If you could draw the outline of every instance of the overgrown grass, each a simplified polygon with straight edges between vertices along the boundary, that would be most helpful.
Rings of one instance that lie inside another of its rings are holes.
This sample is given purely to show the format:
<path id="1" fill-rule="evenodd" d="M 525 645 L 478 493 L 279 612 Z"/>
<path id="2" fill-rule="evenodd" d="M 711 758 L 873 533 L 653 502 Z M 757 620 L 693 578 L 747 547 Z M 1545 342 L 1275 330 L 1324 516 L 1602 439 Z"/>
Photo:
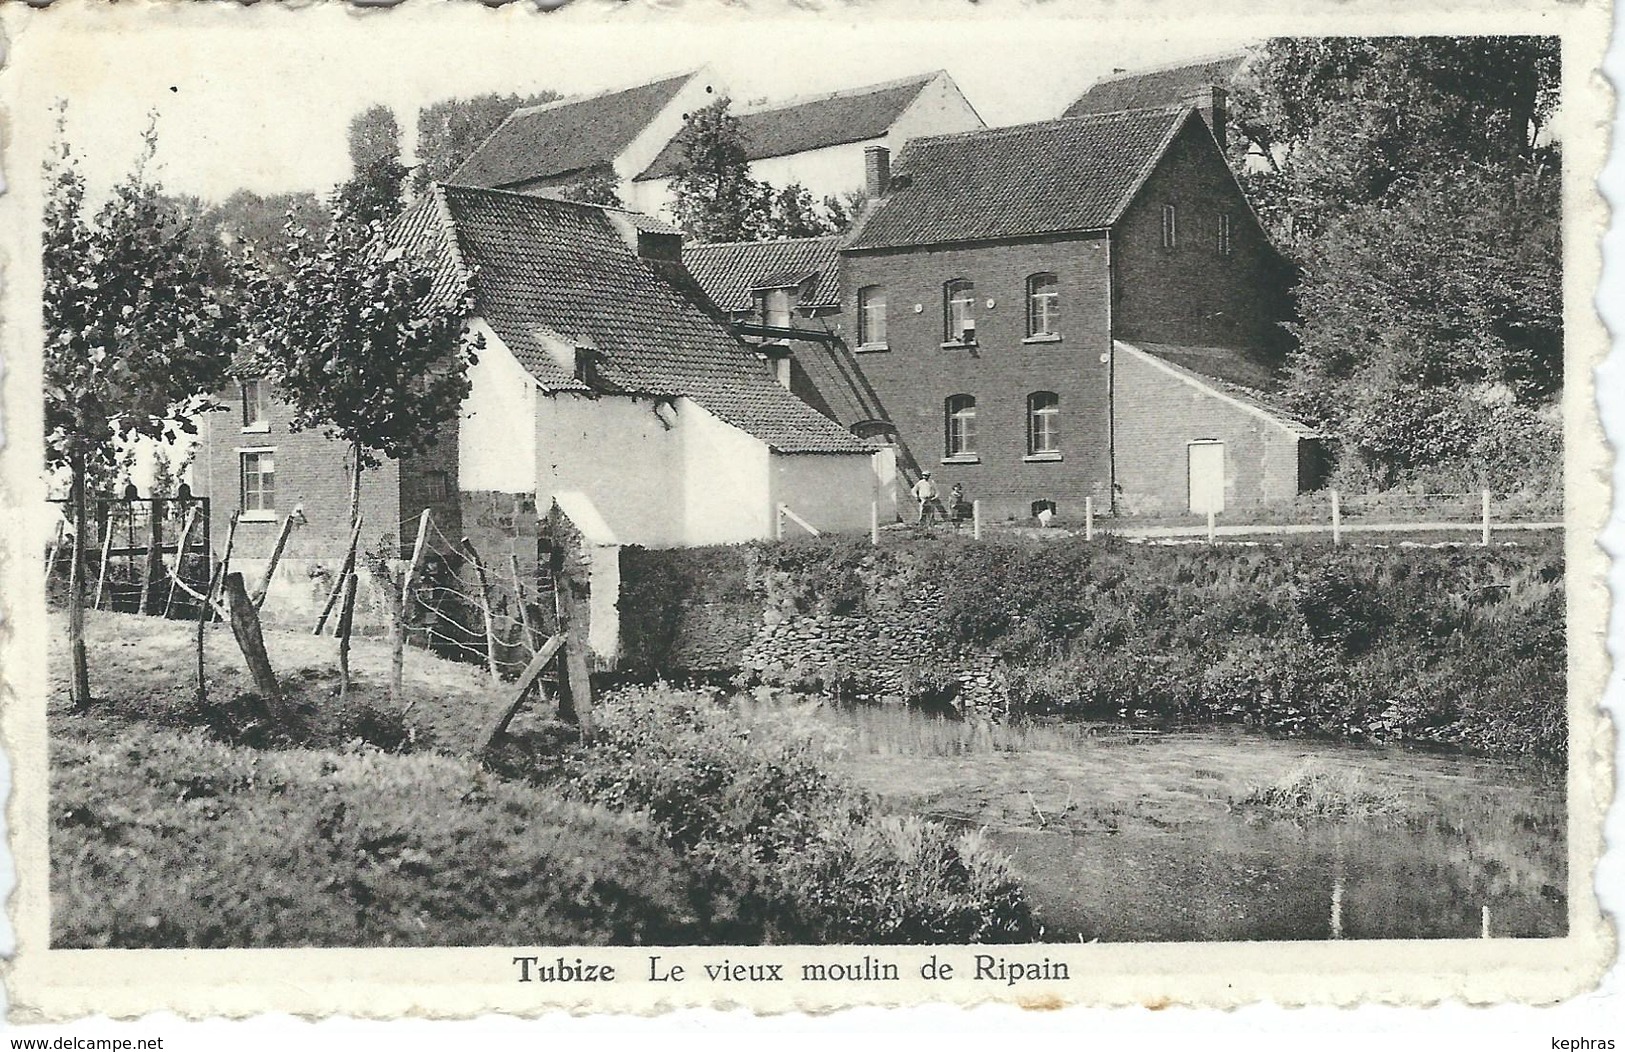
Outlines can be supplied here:
<path id="1" fill-rule="evenodd" d="M 1234 802 L 1237 806 L 1259 808 L 1282 816 L 1339 819 L 1405 815 L 1407 810 L 1403 797 L 1394 789 L 1376 786 L 1356 768 L 1331 768 L 1311 762 L 1302 765 L 1273 781 L 1253 788 Z"/>
<path id="2" fill-rule="evenodd" d="M 649 815 L 681 857 L 735 893 L 732 915 L 712 917 L 740 942 L 869 943 L 989 942 L 1031 940 L 1040 932 L 1006 860 L 975 837 L 937 823 L 879 815 L 868 799 L 826 772 L 819 743 L 803 733 L 751 722 L 707 694 L 650 689 L 629 692 L 605 702 L 593 740 L 572 745 L 514 746 L 503 759 L 507 771 L 522 773 L 573 799 Z"/>
<path id="3" fill-rule="evenodd" d="M 52 752 L 52 943 L 68 947 L 211 947 L 678 943 L 715 941 L 706 877 L 674 854 L 648 821 L 484 775 L 469 762 L 446 757 L 234 748 L 194 735 L 130 725 L 115 743 L 56 742 Z"/>

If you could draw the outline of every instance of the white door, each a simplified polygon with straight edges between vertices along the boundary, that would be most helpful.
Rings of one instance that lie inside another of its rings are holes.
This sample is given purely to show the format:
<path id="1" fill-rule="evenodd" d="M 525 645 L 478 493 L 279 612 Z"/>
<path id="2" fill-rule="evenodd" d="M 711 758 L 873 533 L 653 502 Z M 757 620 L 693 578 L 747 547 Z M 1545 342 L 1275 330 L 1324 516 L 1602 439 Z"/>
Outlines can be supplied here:
<path id="1" fill-rule="evenodd" d="M 1188 487 L 1190 512 L 1204 514 L 1210 511 L 1217 513 L 1224 511 L 1225 475 L 1224 442 L 1206 440 L 1188 443 Z"/>

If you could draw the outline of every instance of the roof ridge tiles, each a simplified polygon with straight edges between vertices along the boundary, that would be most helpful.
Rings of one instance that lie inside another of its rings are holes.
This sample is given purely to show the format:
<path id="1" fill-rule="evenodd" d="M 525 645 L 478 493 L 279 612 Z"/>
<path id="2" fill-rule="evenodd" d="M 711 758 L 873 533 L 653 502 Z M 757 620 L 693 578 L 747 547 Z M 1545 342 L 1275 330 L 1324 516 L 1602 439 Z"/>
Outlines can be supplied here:
<path id="1" fill-rule="evenodd" d="M 706 67 L 702 65 L 685 71 L 658 76 L 637 82 L 583 94 L 571 95 L 543 103 L 519 107 L 511 112 L 504 122 L 519 116 L 556 109 L 575 104 L 592 101 L 673 81 L 690 79 L 704 71 Z"/>
<path id="2" fill-rule="evenodd" d="M 718 242 L 692 242 L 684 248 L 701 249 L 761 245 L 808 244 L 829 240 L 839 240 L 840 234 L 826 234 L 795 238 L 779 238 Z"/>
<path id="3" fill-rule="evenodd" d="M 778 100 L 765 101 L 759 105 L 745 104 L 736 112 L 735 116 L 760 116 L 804 105 L 877 93 L 918 83 L 921 87 L 947 72 L 943 68 L 929 72 L 851 88 L 846 88 L 815 94 L 796 96 Z"/>
<path id="4" fill-rule="evenodd" d="M 949 140 L 980 139 L 991 139 L 1029 132 L 1049 126 L 1073 126 L 1088 122 L 1102 122 L 1153 113 L 1173 113 L 1184 110 L 1194 110 L 1193 106 L 1186 103 L 1175 102 L 1165 104 L 1053 118 L 1016 125 L 1009 125 L 957 132 L 915 137 L 908 140 L 907 148 Z"/>
<path id="5" fill-rule="evenodd" d="M 1091 87 L 1189 68 L 1204 66 L 1232 60 L 1239 62 L 1247 57 L 1248 51 L 1244 50 L 1226 50 L 1180 60 L 1170 61 L 1109 74 L 1099 78 L 1092 83 Z"/>

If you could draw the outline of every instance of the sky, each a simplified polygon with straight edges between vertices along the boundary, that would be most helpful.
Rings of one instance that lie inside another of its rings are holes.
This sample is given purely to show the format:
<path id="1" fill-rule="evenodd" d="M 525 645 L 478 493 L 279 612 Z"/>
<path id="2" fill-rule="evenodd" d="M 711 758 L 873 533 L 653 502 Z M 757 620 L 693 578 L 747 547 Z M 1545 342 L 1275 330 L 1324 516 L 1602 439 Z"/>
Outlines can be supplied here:
<path id="1" fill-rule="evenodd" d="M 19 141 L 24 162 L 48 141 L 51 99 L 68 99 L 68 137 L 92 178 L 92 191 L 130 168 L 148 112 L 157 112 L 159 176 L 167 190 L 219 200 L 234 191 L 326 190 L 345 176 L 345 128 L 351 116 L 376 101 L 389 104 L 409 132 L 421 105 L 490 91 L 592 93 L 705 66 L 736 101 L 790 98 L 946 68 L 989 126 L 1054 118 L 1091 83 L 1118 68 L 1134 69 L 1216 54 L 1251 41 L 1209 32 L 1172 41 L 1166 24 L 1109 26 L 1098 19 L 737 17 L 718 24 L 641 9 L 641 17 L 606 17 L 603 8 L 573 7 L 546 17 L 464 4 L 369 15 L 332 7 L 302 12 L 200 5 L 184 26 L 140 6 L 69 10 L 55 23 L 51 12 L 13 25 L 14 75 L 41 77 L 50 89 L 32 93 Z"/>

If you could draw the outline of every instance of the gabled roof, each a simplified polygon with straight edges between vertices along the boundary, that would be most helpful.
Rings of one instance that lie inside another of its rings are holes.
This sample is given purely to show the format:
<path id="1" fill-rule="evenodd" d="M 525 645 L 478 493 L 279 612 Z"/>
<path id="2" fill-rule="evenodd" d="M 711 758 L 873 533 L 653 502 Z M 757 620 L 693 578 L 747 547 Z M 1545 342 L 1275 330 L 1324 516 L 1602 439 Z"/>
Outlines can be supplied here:
<path id="1" fill-rule="evenodd" d="M 1106 229 L 1116 222 L 1186 120 L 1195 119 L 1190 108 L 1181 107 L 1112 113 L 910 140 L 894 166 L 891 188 L 858 224 L 845 247 L 854 250 L 977 241 Z"/>
<path id="2" fill-rule="evenodd" d="M 868 453 L 865 444 L 774 382 L 753 351 L 734 338 L 681 265 L 640 258 L 617 231 L 617 222 L 637 223 L 620 210 L 519 193 L 442 185 L 399 221 L 399 236 L 416 235 L 411 247 L 435 260 L 440 282 L 470 281 L 479 314 L 545 391 L 590 391 L 551 351 L 557 348 L 592 348 L 603 384 L 616 392 L 690 398 L 717 417 L 785 453 Z"/>
<path id="3" fill-rule="evenodd" d="M 1091 87 L 1064 112 L 1065 117 L 1174 105 L 1190 102 L 1214 86 L 1224 87 L 1230 84 L 1248 58 L 1242 52 L 1199 62 L 1115 76 L 1101 80 Z"/>
<path id="4" fill-rule="evenodd" d="M 802 307 L 836 307 L 840 305 L 838 249 L 838 236 L 752 242 L 684 244 L 683 261 L 694 278 L 716 304 L 725 311 L 749 310 L 753 305 L 752 289 L 784 286 L 775 281 L 809 273 L 817 279 L 799 301 Z"/>
<path id="5" fill-rule="evenodd" d="M 932 80 L 946 74 L 938 72 L 787 102 L 770 108 L 736 113 L 749 161 L 782 156 L 883 137 Z M 679 134 L 636 179 L 668 178 L 675 173 L 685 145 L 685 137 Z"/>
<path id="6" fill-rule="evenodd" d="M 610 165 L 698 73 L 692 72 L 617 91 L 522 108 L 512 113 L 448 180 L 452 184 L 501 188 L 542 180 L 555 180 Z"/>

